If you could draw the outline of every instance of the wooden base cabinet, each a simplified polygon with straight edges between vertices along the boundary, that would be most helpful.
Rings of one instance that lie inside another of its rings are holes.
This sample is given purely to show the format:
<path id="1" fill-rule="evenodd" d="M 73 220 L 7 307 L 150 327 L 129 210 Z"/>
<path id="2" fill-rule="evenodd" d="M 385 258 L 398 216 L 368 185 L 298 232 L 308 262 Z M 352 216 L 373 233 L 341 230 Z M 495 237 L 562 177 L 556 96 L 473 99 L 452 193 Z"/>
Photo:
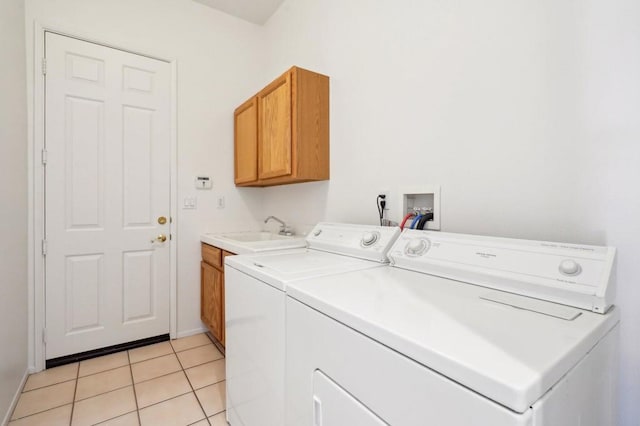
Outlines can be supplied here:
<path id="1" fill-rule="evenodd" d="M 236 109 L 234 113 L 235 163 L 235 182 L 237 186 L 268 186 L 329 179 L 329 77 L 297 67 L 293 67 Z"/>
<path id="2" fill-rule="evenodd" d="M 224 346 L 225 344 L 225 310 L 224 267 L 224 257 L 234 254 L 222 250 L 216 247 L 202 243 L 201 282 L 201 319 L 208 328 L 214 337 Z"/>

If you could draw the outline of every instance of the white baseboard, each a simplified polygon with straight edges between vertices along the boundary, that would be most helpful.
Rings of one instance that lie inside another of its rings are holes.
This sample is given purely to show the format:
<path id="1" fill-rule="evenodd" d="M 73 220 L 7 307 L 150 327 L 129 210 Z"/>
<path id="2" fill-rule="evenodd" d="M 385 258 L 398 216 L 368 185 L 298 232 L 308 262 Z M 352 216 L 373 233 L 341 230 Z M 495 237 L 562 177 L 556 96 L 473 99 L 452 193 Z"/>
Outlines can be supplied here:
<path id="1" fill-rule="evenodd" d="M 27 379 L 30 373 L 30 369 L 26 369 L 24 373 L 21 381 L 9 407 L 2 421 L 2 426 L 8 425 L 11 416 L 13 412 L 21 394 Z"/>
<path id="2" fill-rule="evenodd" d="M 181 338 L 207 332 L 208 331 L 205 327 L 202 327 L 190 330 L 178 331 L 177 336 L 177 338 Z"/>

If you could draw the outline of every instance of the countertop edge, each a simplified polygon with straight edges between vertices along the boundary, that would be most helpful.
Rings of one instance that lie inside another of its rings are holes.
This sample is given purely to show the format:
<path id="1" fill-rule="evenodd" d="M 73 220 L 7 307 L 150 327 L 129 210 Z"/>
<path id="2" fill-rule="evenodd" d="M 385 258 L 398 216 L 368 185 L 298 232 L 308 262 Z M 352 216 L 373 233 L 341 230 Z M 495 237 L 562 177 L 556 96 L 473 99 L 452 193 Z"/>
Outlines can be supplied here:
<path id="1" fill-rule="evenodd" d="M 305 247 L 307 242 L 302 238 L 293 238 L 290 245 L 267 247 L 247 247 L 247 245 L 235 243 L 225 238 L 218 238 L 216 234 L 201 234 L 200 237 L 201 242 L 224 250 L 236 254 L 247 254 L 278 250 L 284 250 L 296 248 Z"/>

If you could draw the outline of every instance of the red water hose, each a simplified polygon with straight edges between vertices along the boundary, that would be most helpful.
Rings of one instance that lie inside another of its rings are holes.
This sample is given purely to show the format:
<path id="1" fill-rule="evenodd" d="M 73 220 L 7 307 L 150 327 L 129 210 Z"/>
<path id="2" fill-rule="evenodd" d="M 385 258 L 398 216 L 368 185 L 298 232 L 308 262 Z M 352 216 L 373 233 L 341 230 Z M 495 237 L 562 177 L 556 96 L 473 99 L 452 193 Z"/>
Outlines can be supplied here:
<path id="1" fill-rule="evenodd" d="M 403 230 L 406 223 L 409 218 L 415 216 L 416 213 L 414 212 L 410 212 L 412 213 L 408 213 L 403 219 L 400 225 L 401 232 Z"/>

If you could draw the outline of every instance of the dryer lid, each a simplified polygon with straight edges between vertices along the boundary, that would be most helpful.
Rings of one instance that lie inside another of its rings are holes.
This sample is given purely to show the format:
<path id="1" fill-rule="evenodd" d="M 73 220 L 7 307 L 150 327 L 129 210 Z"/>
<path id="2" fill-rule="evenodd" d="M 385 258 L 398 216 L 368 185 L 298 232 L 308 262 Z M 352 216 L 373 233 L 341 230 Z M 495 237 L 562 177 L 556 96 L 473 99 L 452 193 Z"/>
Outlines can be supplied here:
<path id="1" fill-rule="evenodd" d="M 287 289 L 287 295 L 440 374 L 472 390 L 517 412 L 524 412 L 562 378 L 596 346 L 619 321 L 618 309 L 612 308 L 605 314 L 600 314 L 430 275 L 418 273 L 398 268 L 383 267 L 343 274 L 337 277 L 312 279 L 292 283 Z M 349 350 L 347 341 L 341 350 Z"/>

